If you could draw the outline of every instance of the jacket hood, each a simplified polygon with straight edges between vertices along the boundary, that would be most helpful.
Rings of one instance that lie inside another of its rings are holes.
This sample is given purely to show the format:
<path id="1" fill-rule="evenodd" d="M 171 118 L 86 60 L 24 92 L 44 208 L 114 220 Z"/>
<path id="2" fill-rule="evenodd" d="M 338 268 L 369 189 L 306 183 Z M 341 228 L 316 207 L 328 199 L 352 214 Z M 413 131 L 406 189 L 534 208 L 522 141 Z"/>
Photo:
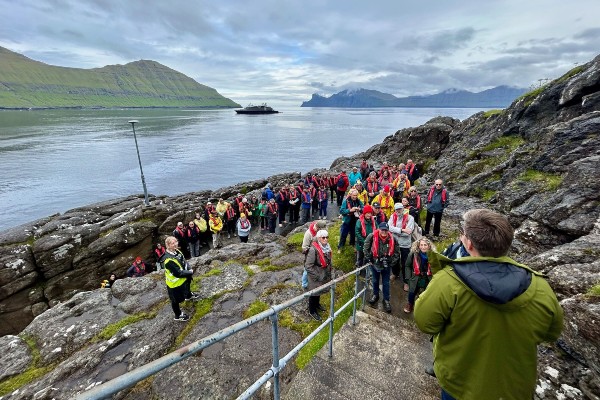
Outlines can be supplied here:
<path id="1" fill-rule="evenodd" d="M 451 263 L 455 272 L 459 279 L 471 289 L 477 296 L 486 301 L 495 304 L 506 304 L 522 294 L 529 288 L 532 280 L 532 272 L 521 267 L 508 262 L 504 262 L 485 260 L 480 261 L 460 262 Z"/>

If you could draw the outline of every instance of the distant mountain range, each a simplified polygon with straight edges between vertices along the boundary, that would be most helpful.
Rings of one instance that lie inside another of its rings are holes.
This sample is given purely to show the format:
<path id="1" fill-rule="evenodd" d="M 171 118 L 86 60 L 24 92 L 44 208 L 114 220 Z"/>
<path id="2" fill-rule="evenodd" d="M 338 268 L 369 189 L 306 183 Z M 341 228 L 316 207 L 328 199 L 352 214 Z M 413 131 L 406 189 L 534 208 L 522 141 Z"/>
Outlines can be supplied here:
<path id="1" fill-rule="evenodd" d="M 313 94 L 311 99 L 302 103 L 301 107 L 334 107 L 357 108 L 388 107 L 431 107 L 454 108 L 469 108 L 474 107 L 481 108 L 507 107 L 515 99 L 527 91 L 527 89 L 504 86 L 499 86 L 480 92 L 474 93 L 466 90 L 450 89 L 437 94 L 425 96 L 412 96 L 399 98 L 389 94 L 367 89 L 345 90 L 327 97 Z"/>
<path id="2" fill-rule="evenodd" d="M 0 108 L 16 109 L 31 108 L 109 108 L 132 107 L 240 107 L 240 105 L 221 95 L 214 89 L 199 83 L 187 76 L 155 61 L 142 60 L 122 65 L 113 65 L 91 69 L 83 69 L 54 66 L 33 60 L 0 46 Z"/>

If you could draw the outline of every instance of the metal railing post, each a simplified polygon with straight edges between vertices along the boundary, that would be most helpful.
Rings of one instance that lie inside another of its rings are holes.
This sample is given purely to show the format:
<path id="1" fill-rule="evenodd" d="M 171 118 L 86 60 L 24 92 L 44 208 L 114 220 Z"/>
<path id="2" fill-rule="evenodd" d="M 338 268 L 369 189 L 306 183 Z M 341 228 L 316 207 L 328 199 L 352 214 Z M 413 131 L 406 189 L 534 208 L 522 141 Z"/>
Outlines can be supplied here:
<path id="1" fill-rule="evenodd" d="M 270 318 L 272 325 L 272 345 L 273 367 L 274 375 L 273 379 L 274 383 L 274 400 L 280 400 L 280 391 L 279 368 L 279 359 L 278 336 L 278 313 L 274 313 Z"/>
<path id="2" fill-rule="evenodd" d="M 334 328 L 335 306 L 335 289 L 336 285 L 334 283 L 330 288 L 330 315 L 329 338 L 329 357 L 333 357 L 333 342 Z"/>
<path id="3" fill-rule="evenodd" d="M 360 270 L 358 269 L 356 270 L 355 279 L 355 288 L 353 306 L 352 324 L 356 326 L 356 315 L 357 303 L 356 305 L 358 298 L 359 284 Z"/>

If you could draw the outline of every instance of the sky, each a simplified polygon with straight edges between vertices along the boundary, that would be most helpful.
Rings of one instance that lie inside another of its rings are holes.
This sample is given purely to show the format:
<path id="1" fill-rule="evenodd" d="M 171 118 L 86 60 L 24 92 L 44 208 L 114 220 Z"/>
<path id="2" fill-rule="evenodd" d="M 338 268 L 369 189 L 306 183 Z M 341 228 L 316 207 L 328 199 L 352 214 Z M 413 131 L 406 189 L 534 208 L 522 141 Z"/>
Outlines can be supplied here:
<path id="1" fill-rule="evenodd" d="M 577 65 L 588 62 L 600 53 L 600 0 L 478 0 L 424 0 L 418 1 L 396 0 L 304 0 L 300 1 L 270 0 L 253 1 L 241 0 L 198 1 L 194 0 L 0 0 L 0 46 L 48 64 L 76 68 L 94 68 L 144 59 L 157 61 L 217 90 L 221 94 L 241 104 L 267 102 L 271 105 L 299 105 L 316 93 L 327 96 L 345 89 L 372 89 L 400 96 L 432 94 L 452 88 L 479 91 L 500 85 L 529 88 L 539 84 L 541 79 L 555 79 Z"/>

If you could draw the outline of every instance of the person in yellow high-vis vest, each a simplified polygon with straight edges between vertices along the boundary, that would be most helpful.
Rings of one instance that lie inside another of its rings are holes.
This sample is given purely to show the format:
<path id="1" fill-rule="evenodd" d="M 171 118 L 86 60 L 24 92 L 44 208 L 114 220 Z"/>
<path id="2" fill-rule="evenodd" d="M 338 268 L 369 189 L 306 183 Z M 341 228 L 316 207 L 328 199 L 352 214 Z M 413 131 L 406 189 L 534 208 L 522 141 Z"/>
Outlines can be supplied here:
<path id="1" fill-rule="evenodd" d="M 166 251 L 162 258 L 162 262 L 165 269 L 165 277 L 168 293 L 175 316 L 175 321 L 188 321 L 190 316 L 181 311 L 179 304 L 186 300 L 194 300 L 198 298 L 198 295 L 190 291 L 191 277 L 193 273 L 183 255 L 178 248 L 178 240 L 172 236 L 168 236 L 165 241 Z"/>

